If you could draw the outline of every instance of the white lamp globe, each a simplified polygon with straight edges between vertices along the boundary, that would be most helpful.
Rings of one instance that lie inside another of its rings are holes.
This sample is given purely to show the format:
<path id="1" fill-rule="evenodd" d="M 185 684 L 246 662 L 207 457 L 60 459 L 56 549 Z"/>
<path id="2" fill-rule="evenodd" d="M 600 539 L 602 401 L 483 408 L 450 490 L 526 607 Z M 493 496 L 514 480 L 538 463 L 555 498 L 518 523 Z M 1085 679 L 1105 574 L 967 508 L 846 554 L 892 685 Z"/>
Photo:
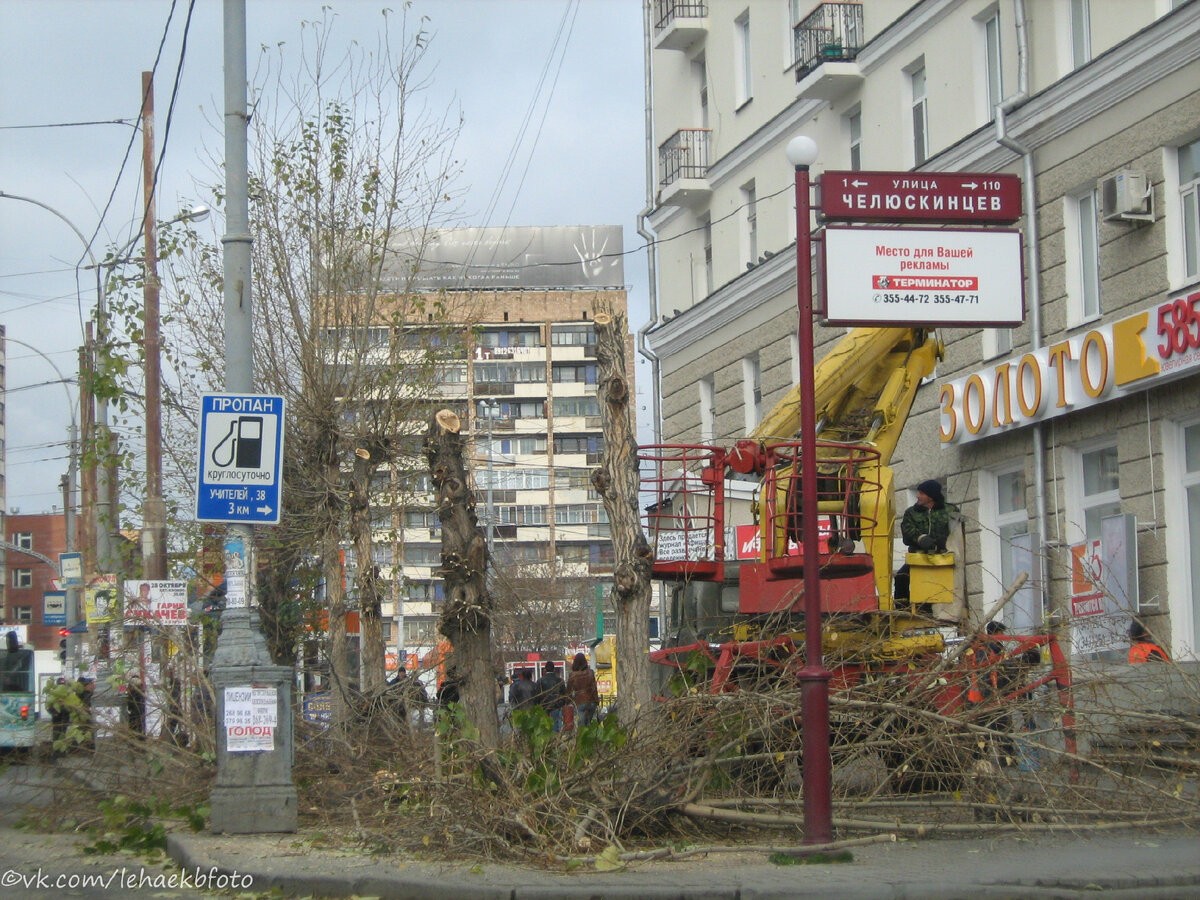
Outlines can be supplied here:
<path id="1" fill-rule="evenodd" d="M 790 140 L 786 146 L 786 156 L 793 166 L 797 168 L 811 166 L 818 158 L 818 147 L 816 142 L 811 138 L 805 135 L 798 135 Z"/>

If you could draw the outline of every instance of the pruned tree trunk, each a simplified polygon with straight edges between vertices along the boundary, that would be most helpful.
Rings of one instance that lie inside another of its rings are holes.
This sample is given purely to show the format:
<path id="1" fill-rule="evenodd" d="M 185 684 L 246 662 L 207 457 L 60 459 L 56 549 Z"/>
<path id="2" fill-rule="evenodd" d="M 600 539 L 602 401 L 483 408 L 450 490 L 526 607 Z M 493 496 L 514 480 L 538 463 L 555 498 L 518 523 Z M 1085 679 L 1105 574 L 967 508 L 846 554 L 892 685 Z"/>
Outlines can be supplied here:
<path id="1" fill-rule="evenodd" d="M 441 552 L 446 601 L 439 623 L 439 630 L 451 643 L 453 650 L 446 664 L 446 679 L 457 679 L 460 698 L 468 720 L 478 731 L 483 746 L 496 747 L 500 738 L 494 691 L 496 682 L 491 663 L 491 600 L 486 581 L 488 558 L 485 533 L 479 528 L 474 510 L 475 498 L 470 488 L 464 463 L 460 419 L 452 411 L 443 409 L 432 418 L 426 437 L 425 450 L 437 499 L 437 512 L 442 527 Z"/>
<path id="2" fill-rule="evenodd" d="M 382 631 L 381 612 L 381 591 L 378 567 L 374 563 L 373 538 L 369 497 L 370 479 L 375 467 L 375 455 L 366 449 L 358 448 L 356 452 L 352 474 L 350 497 L 350 526 L 357 562 L 356 580 L 360 620 L 361 654 L 361 690 L 368 695 L 383 689 L 385 682 L 385 650 Z"/>
<path id="3" fill-rule="evenodd" d="M 649 647 L 652 553 L 642 530 L 639 516 L 637 450 L 630 407 L 630 384 L 626 361 L 626 315 L 599 310 L 594 316 L 599 370 L 598 394 L 604 440 L 601 466 L 592 473 L 592 483 L 606 505 L 614 547 L 614 602 L 617 613 L 616 633 L 618 718 L 628 728 L 651 700 Z"/>

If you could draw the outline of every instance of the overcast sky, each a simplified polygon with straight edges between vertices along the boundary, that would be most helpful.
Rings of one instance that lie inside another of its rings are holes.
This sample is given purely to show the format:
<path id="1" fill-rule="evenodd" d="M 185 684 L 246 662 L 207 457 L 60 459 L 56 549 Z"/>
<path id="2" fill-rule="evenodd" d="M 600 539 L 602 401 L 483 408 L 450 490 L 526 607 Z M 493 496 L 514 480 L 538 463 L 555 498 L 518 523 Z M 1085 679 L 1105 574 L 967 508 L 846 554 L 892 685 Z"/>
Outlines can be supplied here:
<path id="1" fill-rule="evenodd" d="M 408 17 L 428 16 L 432 81 L 426 100 L 434 109 L 460 104 L 465 124 L 457 149 L 464 166 L 461 225 L 622 225 L 624 230 L 625 268 L 634 331 L 647 321 L 646 261 L 636 230 L 636 215 L 646 204 L 641 0 L 414 0 Z M 141 139 L 128 124 L 72 124 L 138 120 L 142 72 L 152 70 L 165 32 L 155 83 L 155 133 L 161 153 L 189 1 L 178 0 L 168 28 L 173 0 L 0 0 L 0 192 L 31 198 L 59 212 L 90 240 L 96 258 L 133 236 L 140 222 Z M 32 203 L 0 197 L 0 318 L 7 330 L 7 508 L 28 513 L 60 508 L 59 480 L 67 467 L 68 396 L 43 354 L 73 380 L 85 321 L 95 304 L 95 274 L 75 267 L 88 264 L 82 241 L 62 219 Z M 222 77 L 222 4 L 216 0 L 196 0 L 186 35 L 186 52 L 159 181 L 157 213 L 162 222 L 201 200 L 196 181 L 211 177 L 204 149 L 221 148 Z M 249 67 L 253 74 L 259 46 L 298 41 L 301 20 L 320 20 L 323 4 L 336 12 L 332 42 L 340 48 L 355 40 L 373 47 L 385 3 L 370 0 L 247 0 Z M 648 405 L 648 366 L 639 358 L 639 407 Z M 515 152 L 511 172 L 504 178 L 504 161 Z"/>

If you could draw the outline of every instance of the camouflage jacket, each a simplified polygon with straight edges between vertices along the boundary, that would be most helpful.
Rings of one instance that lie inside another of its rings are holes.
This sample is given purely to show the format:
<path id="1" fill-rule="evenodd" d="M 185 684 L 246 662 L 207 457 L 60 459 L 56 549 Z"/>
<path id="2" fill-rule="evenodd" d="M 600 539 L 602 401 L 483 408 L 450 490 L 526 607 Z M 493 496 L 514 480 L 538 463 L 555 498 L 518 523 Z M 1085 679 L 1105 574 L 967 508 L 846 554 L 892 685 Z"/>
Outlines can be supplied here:
<path id="1" fill-rule="evenodd" d="M 952 520 L 957 517 L 958 509 L 952 504 L 944 503 L 940 506 L 929 509 L 916 504 L 907 509 L 903 515 L 901 523 L 901 534 L 904 542 L 911 552 L 924 552 L 918 543 L 921 535 L 928 535 L 934 539 L 936 553 L 945 551 Z"/>

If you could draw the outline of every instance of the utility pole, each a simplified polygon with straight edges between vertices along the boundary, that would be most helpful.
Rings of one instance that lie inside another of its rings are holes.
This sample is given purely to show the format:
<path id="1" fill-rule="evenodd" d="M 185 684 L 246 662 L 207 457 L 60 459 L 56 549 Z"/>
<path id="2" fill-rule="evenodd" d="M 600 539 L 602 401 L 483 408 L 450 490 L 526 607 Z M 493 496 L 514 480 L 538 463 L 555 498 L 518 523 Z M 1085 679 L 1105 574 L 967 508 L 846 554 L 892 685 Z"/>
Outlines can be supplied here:
<path id="1" fill-rule="evenodd" d="M 167 579 L 166 528 L 166 510 L 162 493 L 160 293 L 157 266 L 153 72 L 142 72 L 142 99 L 144 230 L 144 338 L 146 410 L 146 493 L 143 510 L 142 548 L 144 578 L 151 580 Z"/>
<path id="2" fill-rule="evenodd" d="M 254 530 L 249 524 L 229 524 L 226 542 L 244 548 L 245 569 L 241 572 L 226 571 L 226 584 L 239 574 L 245 580 L 245 605 L 231 605 L 223 612 L 223 626 L 213 658 L 212 679 L 216 697 L 217 777 L 210 799 L 212 832 L 219 833 L 264 833 L 297 831 L 298 797 L 292 774 L 294 747 L 292 711 L 293 667 L 273 665 L 262 634 L 255 595 Z M 253 388 L 252 295 L 247 142 L 248 131 L 245 0 L 224 0 L 224 52 L 226 215 L 224 242 L 224 301 L 226 391 L 249 394 Z M 269 748 L 252 748 L 251 752 L 230 749 L 227 704 L 248 693 L 274 699 L 274 725 Z"/>

